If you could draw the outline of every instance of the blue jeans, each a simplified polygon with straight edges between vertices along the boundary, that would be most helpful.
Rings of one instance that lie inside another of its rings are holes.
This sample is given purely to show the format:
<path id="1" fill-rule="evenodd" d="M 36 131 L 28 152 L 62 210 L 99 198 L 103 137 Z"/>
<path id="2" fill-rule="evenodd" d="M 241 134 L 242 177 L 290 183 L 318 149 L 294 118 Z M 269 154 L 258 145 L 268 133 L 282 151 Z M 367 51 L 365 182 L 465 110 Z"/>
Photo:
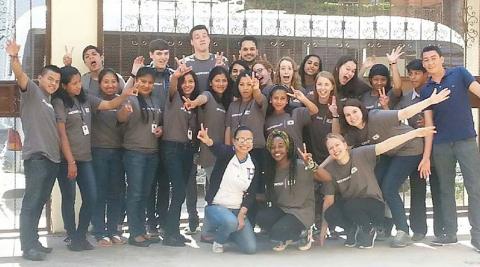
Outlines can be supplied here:
<path id="1" fill-rule="evenodd" d="M 407 233 L 409 232 L 409 228 L 403 202 L 399 194 L 399 190 L 409 175 L 417 168 L 422 156 L 423 155 L 405 156 L 392 156 L 382 155 L 382 159 L 377 164 L 375 171 L 376 176 L 382 191 L 384 199 L 390 208 L 392 213 L 392 218 L 397 230 L 401 230 Z"/>
<path id="2" fill-rule="evenodd" d="M 469 211 L 468 216 L 471 227 L 471 238 L 480 242 L 480 155 L 478 150 L 478 146 L 475 139 L 472 138 L 455 142 L 438 144 L 433 144 L 433 160 L 439 179 L 440 195 L 445 231 L 447 235 L 456 235 L 457 231 L 457 219 L 455 193 L 456 161 L 459 163 L 463 177 L 464 184 L 468 194 Z"/>
<path id="3" fill-rule="evenodd" d="M 216 229 L 215 234 L 215 242 L 221 244 L 225 244 L 229 239 L 239 246 L 242 251 L 247 254 L 252 254 L 256 253 L 256 239 L 251 225 L 247 217 L 245 220 L 245 226 L 237 232 L 238 222 L 237 216 L 239 211 L 238 209 L 229 209 L 219 205 L 210 205 L 205 208 L 205 214 L 208 224 L 207 229 Z"/>
<path id="4" fill-rule="evenodd" d="M 94 234 L 97 239 L 107 236 L 117 235 L 118 233 L 117 226 L 121 217 L 123 203 L 125 200 L 125 173 L 122 160 L 123 153 L 121 148 L 114 149 L 104 148 L 92 148 L 93 165 L 96 177 L 97 193 L 97 201 L 92 216 L 92 224 L 94 228 Z M 104 220 L 106 216 L 107 221 Z"/>
<path id="5" fill-rule="evenodd" d="M 151 186 L 156 173 L 159 158 L 157 152 L 151 153 L 146 153 L 130 150 L 126 150 L 124 153 L 123 161 L 127 177 L 127 201 L 126 205 L 127 211 L 127 217 L 129 228 L 130 236 L 135 237 L 146 234 L 145 228 L 146 216 L 146 209 L 147 201 L 151 192 Z"/>
<path id="6" fill-rule="evenodd" d="M 181 212 L 181 208 L 186 196 L 186 187 L 193 163 L 193 159 L 194 149 L 190 143 L 184 143 L 168 141 L 163 141 L 162 145 L 164 162 L 169 179 L 172 187 L 171 195 L 171 199 L 167 215 L 167 219 L 165 229 L 167 235 L 171 235 L 173 236 L 179 234 L 179 224 Z"/>
<path id="7" fill-rule="evenodd" d="M 59 170 L 59 164 L 51 161 L 45 157 L 39 154 L 35 154 L 29 159 L 24 161 L 25 181 L 25 190 L 22 202 L 20 217 L 20 238 L 22 251 L 26 251 L 35 246 L 38 242 L 38 224 L 42 213 L 43 207 L 50 197 L 53 186 Z"/>
<path id="8" fill-rule="evenodd" d="M 58 178 L 59 185 L 62 197 L 62 201 L 61 205 L 64 227 L 67 232 L 67 235 L 71 238 L 84 239 L 86 236 L 95 204 L 97 199 L 95 177 L 92 161 L 77 161 L 77 177 L 73 180 L 67 179 L 68 165 L 65 161 L 61 163 Z M 78 225 L 76 228 L 75 217 L 75 207 L 76 184 L 78 184 L 82 199 L 82 203 L 79 215 L 79 220 Z"/>

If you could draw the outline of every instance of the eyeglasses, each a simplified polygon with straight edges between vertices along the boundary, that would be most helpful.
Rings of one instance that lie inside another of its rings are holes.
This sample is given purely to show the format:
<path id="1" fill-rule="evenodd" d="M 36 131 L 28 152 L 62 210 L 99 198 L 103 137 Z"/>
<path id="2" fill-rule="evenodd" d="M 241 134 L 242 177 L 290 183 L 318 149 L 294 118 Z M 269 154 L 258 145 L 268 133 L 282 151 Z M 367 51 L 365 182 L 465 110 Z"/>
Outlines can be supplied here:
<path id="1" fill-rule="evenodd" d="M 234 139 L 236 140 L 236 141 L 240 143 L 248 144 L 252 144 L 253 142 L 253 138 L 249 138 L 239 137 Z"/>

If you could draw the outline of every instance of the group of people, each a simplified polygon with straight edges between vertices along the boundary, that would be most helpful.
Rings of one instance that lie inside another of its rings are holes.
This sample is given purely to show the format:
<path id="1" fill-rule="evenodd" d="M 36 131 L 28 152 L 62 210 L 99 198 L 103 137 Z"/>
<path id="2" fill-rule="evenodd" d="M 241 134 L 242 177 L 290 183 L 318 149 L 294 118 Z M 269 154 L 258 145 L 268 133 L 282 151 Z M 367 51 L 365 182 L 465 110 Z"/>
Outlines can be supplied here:
<path id="1" fill-rule="evenodd" d="M 170 51 L 167 42 L 161 39 L 150 41 L 149 49 L 150 64 L 145 65 L 142 55 L 134 59 L 131 74 L 126 82 L 115 70 L 103 67 L 103 52 L 90 44 L 81 53 L 89 72 L 83 75 L 73 66 L 70 53 L 64 57 L 64 67 L 45 65 L 35 84 L 23 71 L 18 56 L 20 45 L 8 40 L 6 48 L 21 94 L 21 116 L 25 138 L 23 149 L 26 185 L 20 218 L 20 235 L 23 257 L 30 260 L 43 260 L 52 250 L 38 242 L 37 226 L 44 205 L 49 198 L 54 182 L 58 180 L 62 196 L 62 212 L 68 248 L 73 251 L 91 250 L 95 247 L 86 239 L 90 224 L 98 246 L 105 247 L 126 243 L 143 248 L 162 241 L 166 246 L 183 246 L 191 240 L 182 235 L 179 226 L 182 205 L 186 199 L 189 216 L 188 232 L 195 233 L 198 227 L 196 180 L 197 164 L 206 172 L 206 205 L 200 241 L 212 243 L 212 252 L 224 252 L 226 242 L 233 242 L 246 254 L 256 253 L 256 224 L 273 243 L 272 250 L 281 251 L 293 243 L 301 250 L 310 250 L 314 236 L 321 246 L 329 232 L 333 236 L 337 225 L 345 230 L 347 247 L 372 248 L 375 241 L 389 238 L 395 225 L 396 233 L 391 239 L 391 247 L 402 247 L 424 239 L 427 232 L 426 213 L 426 180 L 430 179 L 434 211 L 434 245 L 456 244 L 455 165 L 460 164 L 468 196 L 472 247 L 480 251 L 480 160 L 468 97 L 469 91 L 480 97 L 480 85 L 464 67 L 444 68 L 442 52 L 437 46 L 424 47 L 421 59 L 412 60 L 406 67 L 412 90 L 403 89 L 397 62 L 402 55 L 402 45 L 387 54 L 388 66 L 368 60 L 360 69 L 354 57 L 341 56 L 332 72 L 324 71 L 319 55 L 307 55 L 299 67 L 291 57 L 282 57 L 275 66 L 259 55 L 256 37 L 246 36 L 241 39 L 239 53 L 231 64 L 221 53 L 211 54 L 209 31 L 204 25 L 197 25 L 189 31 L 194 54 L 176 59 L 176 69 L 169 68 Z M 399 190 L 407 178 L 410 177 L 411 201 L 409 225 Z M 77 225 L 74 206 L 76 185 L 80 188 L 82 202 Z M 126 241 L 120 232 L 126 215 L 130 237 Z M 366 83 L 362 78 L 365 71 L 369 71 Z"/>

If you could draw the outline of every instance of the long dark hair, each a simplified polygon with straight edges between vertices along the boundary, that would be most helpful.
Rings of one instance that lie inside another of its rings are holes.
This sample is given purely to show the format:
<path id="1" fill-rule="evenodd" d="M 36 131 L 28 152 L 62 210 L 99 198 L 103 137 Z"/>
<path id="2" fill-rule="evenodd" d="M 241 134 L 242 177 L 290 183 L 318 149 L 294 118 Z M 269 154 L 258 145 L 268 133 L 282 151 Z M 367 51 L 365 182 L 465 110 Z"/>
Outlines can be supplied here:
<path id="1" fill-rule="evenodd" d="M 334 68 L 333 74 L 335 78 L 335 82 L 337 86 L 337 94 L 340 100 L 344 98 L 359 98 L 365 92 L 370 90 L 370 87 L 358 78 L 356 70 L 355 75 L 344 85 L 341 84 L 339 80 L 339 71 L 342 65 L 350 61 L 354 62 L 358 70 L 358 65 L 357 61 L 354 57 L 346 55 L 339 58 Z"/>
<path id="2" fill-rule="evenodd" d="M 290 190 L 292 189 L 292 185 L 294 185 L 296 180 L 297 160 L 294 141 L 293 141 L 292 137 L 288 135 L 285 131 L 274 130 L 267 138 L 267 145 L 268 155 L 266 159 L 266 166 L 272 166 L 269 168 L 265 168 L 266 190 L 267 201 L 273 202 L 274 187 L 274 183 L 276 174 L 276 162 L 271 155 L 270 151 L 273 145 L 273 140 L 278 137 L 282 139 L 285 143 L 287 147 L 287 157 L 290 161 L 289 166 L 289 172 L 288 179 L 289 183 L 288 185 Z"/>
<path id="3" fill-rule="evenodd" d="M 363 142 L 363 140 L 360 140 L 360 135 L 358 134 L 361 130 L 354 126 L 349 125 L 346 120 L 343 108 L 347 106 L 350 106 L 359 108 L 362 114 L 362 121 L 366 123 L 368 122 L 368 111 L 364 105 L 360 100 L 353 98 L 349 98 L 351 99 L 347 99 L 342 107 L 339 111 L 340 119 L 340 123 L 342 132 L 347 138 L 349 145 L 357 146 Z"/>
<path id="4" fill-rule="evenodd" d="M 184 102 L 183 98 L 185 95 L 183 91 L 182 86 L 185 81 L 185 77 L 189 75 L 191 75 L 193 79 L 195 84 L 194 89 L 189 97 L 189 99 L 193 100 L 198 96 L 200 92 L 199 93 L 198 79 L 195 73 L 196 72 L 191 71 L 187 73 L 186 73 L 180 77 L 179 77 L 177 85 L 177 90 L 182 100 L 182 102 Z"/>
<path id="5" fill-rule="evenodd" d="M 149 119 L 149 115 L 150 111 L 152 112 L 152 117 L 154 113 L 155 112 L 150 110 L 148 105 L 146 102 L 145 98 L 140 94 L 138 94 L 137 99 L 140 107 L 141 115 L 141 116 L 143 123 L 148 123 Z M 156 75 L 155 69 L 151 67 L 146 66 L 140 68 L 137 73 L 136 78 L 137 79 L 141 77 L 147 76 L 151 76 L 154 81 L 155 79 L 155 73 Z M 151 97 L 151 92 L 150 95 Z"/>
<path id="6" fill-rule="evenodd" d="M 322 71 L 322 62 L 321 58 L 317 55 L 313 54 L 308 54 L 310 55 L 305 56 L 301 64 L 300 65 L 299 70 L 298 70 L 301 81 L 301 84 L 303 88 L 306 88 L 305 80 L 305 76 L 306 74 L 304 69 L 307 61 L 312 57 L 314 57 L 318 58 L 319 62 L 319 70 L 317 73 L 317 74 Z"/>
<path id="7" fill-rule="evenodd" d="M 246 75 L 251 76 L 251 74 L 250 70 L 246 70 L 248 69 L 241 71 L 238 76 L 235 82 L 234 87 L 233 94 L 241 100 L 241 97 L 240 92 L 238 86 L 241 79 L 242 78 L 248 76 Z"/>
<path id="8" fill-rule="evenodd" d="M 291 96 L 290 98 L 289 94 L 288 96 L 289 90 L 286 86 L 282 85 L 274 85 L 272 89 L 269 94 L 268 99 L 268 105 L 267 109 L 266 114 L 267 117 L 271 115 L 274 111 L 274 108 L 271 102 L 273 94 L 277 91 L 284 91 L 287 95 L 287 103 L 285 107 L 284 106 L 284 111 L 289 114 L 292 115 L 293 108 L 289 105 Z"/>
<path id="9" fill-rule="evenodd" d="M 227 111 L 230 104 L 233 100 L 233 92 L 232 85 L 233 87 L 233 82 L 230 78 L 227 71 L 224 67 L 220 66 L 215 66 L 210 72 L 208 78 L 208 90 L 214 98 L 217 103 L 221 103 Z M 227 87 L 221 97 L 220 97 L 218 93 L 215 92 L 211 86 L 211 83 L 216 76 L 223 74 L 227 79 Z"/>
<path id="10" fill-rule="evenodd" d="M 63 102 L 65 107 L 72 108 L 74 105 L 74 100 L 75 98 L 82 104 L 87 101 L 87 96 L 82 86 L 79 95 L 71 97 L 67 92 L 66 87 L 71 81 L 74 76 L 77 75 L 81 76 L 81 75 L 77 68 L 70 66 L 65 66 L 60 68 L 61 72 L 61 86 L 52 96 L 52 98 L 60 98 Z"/>
<path id="11" fill-rule="evenodd" d="M 121 82 L 118 76 L 114 70 L 110 68 L 105 68 L 101 70 L 98 76 L 98 80 L 99 86 L 99 88 L 104 77 L 108 74 L 112 74 L 116 79 L 117 83 Z M 100 87 L 100 93 L 103 94 L 105 93 L 103 91 Z"/>

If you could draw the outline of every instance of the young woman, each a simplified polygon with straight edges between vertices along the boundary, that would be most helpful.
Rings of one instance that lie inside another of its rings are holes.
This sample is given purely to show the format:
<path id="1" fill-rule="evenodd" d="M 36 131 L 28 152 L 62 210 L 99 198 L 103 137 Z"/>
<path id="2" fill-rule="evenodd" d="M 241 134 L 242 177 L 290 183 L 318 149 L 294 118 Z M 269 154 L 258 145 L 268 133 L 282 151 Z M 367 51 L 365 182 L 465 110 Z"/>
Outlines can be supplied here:
<path id="1" fill-rule="evenodd" d="M 293 89 L 302 91 L 302 93 L 305 93 L 305 89 L 301 85 L 301 84 L 297 70 L 298 70 L 297 65 L 292 58 L 288 57 L 282 57 L 279 61 L 276 68 L 275 73 L 274 80 L 274 84 L 283 85 L 289 90 L 289 93 L 293 93 Z M 297 99 L 291 99 L 290 105 L 294 108 L 302 106 L 302 103 Z M 269 91 L 267 95 L 271 94 Z"/>
<path id="2" fill-rule="evenodd" d="M 343 102 L 348 98 L 355 98 L 359 99 L 365 92 L 370 91 L 370 87 L 360 79 L 357 76 L 357 61 L 353 57 L 349 56 L 343 56 L 338 59 L 337 63 L 334 68 L 333 74 L 335 78 L 335 83 L 337 86 L 337 95 L 338 101 Z"/>
<path id="3" fill-rule="evenodd" d="M 87 241 L 86 235 L 90 221 L 97 199 L 97 191 L 92 161 L 91 146 L 91 113 L 100 110 L 107 110 L 116 108 L 131 94 L 133 90 L 125 90 L 120 97 L 115 98 L 110 101 L 106 101 L 85 93 L 81 86 L 81 75 L 77 69 L 70 66 L 62 67 L 61 82 L 62 87 L 53 96 L 52 104 L 54 108 L 57 120 L 57 127 L 61 142 L 62 160 L 58 179 L 62 196 L 62 216 L 69 240 L 67 247 L 73 251 L 90 250 L 94 247 Z M 79 216 L 78 227 L 75 223 L 75 213 L 74 209 L 76 184 L 78 184 L 82 198 L 82 204 Z"/>
<path id="4" fill-rule="evenodd" d="M 333 204 L 326 209 L 325 214 L 326 221 L 330 224 L 341 226 L 347 232 L 347 238 L 345 242 L 345 246 L 350 247 L 369 248 L 373 248 L 376 235 L 375 226 L 383 224 L 384 211 L 385 207 L 381 191 L 376 179 L 374 171 L 377 156 L 387 152 L 399 146 L 412 139 L 426 136 L 434 133 L 434 127 L 429 127 L 425 128 L 419 128 L 400 135 L 394 136 L 384 140 L 374 145 L 368 145 L 350 150 L 344 138 L 338 134 L 328 134 L 326 144 L 333 161 L 327 164 L 324 169 L 331 175 L 321 177 L 322 180 L 328 182 L 324 188 L 324 193 L 329 196 L 338 195 Z"/>
<path id="5" fill-rule="evenodd" d="M 172 75 L 169 90 L 169 97 L 166 104 L 164 130 L 162 146 L 166 170 L 172 187 L 172 194 L 170 204 L 168 210 L 163 244 L 169 246 L 185 246 L 185 242 L 190 241 L 179 233 L 179 225 L 182 205 L 186 197 L 186 189 L 193 163 L 193 155 L 198 149 L 198 145 L 196 142 L 196 134 L 198 130 L 197 113 L 197 108 L 186 109 L 186 101 L 193 100 L 199 95 L 198 83 L 195 73 L 191 71 L 191 67 L 187 67 L 183 61 L 177 61 L 178 68 Z"/>
<path id="6" fill-rule="evenodd" d="M 315 79 L 318 73 L 322 71 L 322 61 L 318 55 L 310 54 L 305 57 L 300 65 L 299 72 L 302 87 L 306 89 L 305 90 L 307 95 L 311 92 L 313 92 L 315 88 Z"/>
<path id="7" fill-rule="evenodd" d="M 122 149 L 123 133 L 122 128 L 117 122 L 116 113 L 118 109 L 112 109 L 108 110 L 98 110 L 92 113 L 92 138 L 91 136 L 93 167 L 95 172 L 97 191 L 97 203 L 92 215 L 92 224 L 94 227 L 94 234 L 99 246 L 105 247 L 114 244 L 124 244 L 125 242 L 118 231 L 117 227 L 122 217 L 122 213 L 125 202 L 125 173 L 122 161 L 123 154 Z M 99 74 L 100 97 L 104 100 L 108 101 L 114 99 L 117 95 L 119 77 L 113 69 L 105 68 Z"/>
<path id="8" fill-rule="evenodd" d="M 305 168 L 305 163 L 297 159 L 296 145 L 291 137 L 284 131 L 275 130 L 267 137 L 267 148 L 270 153 L 267 159 L 267 164 L 272 167 L 266 169 L 266 173 L 267 201 L 271 202 L 271 207 L 260 210 L 257 215 L 257 223 L 269 233 L 270 240 L 276 243 L 272 250 L 279 251 L 283 251 L 290 243 L 298 241 L 298 250 L 308 250 L 311 246 L 312 237 L 310 228 L 314 222 L 315 204 L 313 173 Z"/>
<path id="9" fill-rule="evenodd" d="M 312 115 L 317 114 L 319 110 L 316 105 L 312 102 L 299 90 L 291 89 L 294 94 L 290 94 L 288 89 L 282 85 L 275 85 L 270 93 L 269 100 L 269 104 L 267 110 L 265 122 L 265 132 L 267 136 L 275 130 L 282 130 L 287 132 L 291 136 L 294 141 L 295 145 L 299 147 L 303 144 L 302 131 L 304 127 L 310 124 Z M 289 104 L 291 96 L 292 97 L 299 100 L 301 104 L 305 106 L 293 109 Z"/>
<path id="10" fill-rule="evenodd" d="M 253 64 L 252 70 L 255 74 L 256 78 L 258 79 L 260 84 L 260 88 L 265 96 L 268 96 L 268 94 L 264 92 L 268 91 L 269 93 L 270 88 L 273 84 L 273 67 L 271 63 L 265 60 L 256 60 L 254 66 Z"/>
<path id="11" fill-rule="evenodd" d="M 212 247 L 212 251 L 216 253 L 220 253 L 224 252 L 224 244 L 229 240 L 233 241 L 245 254 L 254 254 L 256 251 L 256 241 L 252 226 L 246 215 L 255 202 L 256 187 L 259 173 L 255 159 L 248 154 L 253 149 L 254 137 L 253 133 L 247 126 L 241 126 L 236 129 L 233 135 L 234 137 L 233 146 L 225 145 L 221 143 L 215 143 L 208 135 L 208 128 L 204 128 L 202 125 L 197 138 L 210 148 L 216 157 L 215 165 L 212 173 L 210 183 L 205 198 L 208 204 L 205 209 L 206 226 L 214 235 L 214 241 Z"/>
<path id="12" fill-rule="evenodd" d="M 158 99 L 152 96 L 155 76 L 155 69 L 148 67 L 143 67 L 138 70 L 135 78 L 134 87 L 138 94 L 137 96 L 132 96 L 128 100 L 117 113 L 117 120 L 123 124 L 124 130 L 123 148 L 124 148 L 123 162 L 127 177 L 127 193 L 126 208 L 128 220 L 130 236 L 128 242 L 131 245 L 141 247 L 147 247 L 152 243 L 156 243 L 160 241 L 159 237 L 151 238 L 146 235 L 145 222 L 146 218 L 145 213 L 147 200 L 151 190 L 151 185 L 156 172 L 159 160 L 158 151 L 158 140 L 162 135 L 162 130 L 163 118 Z"/>
<path id="13" fill-rule="evenodd" d="M 229 68 L 229 76 L 232 81 L 236 81 L 239 74 L 243 71 L 250 70 L 250 69 L 247 62 L 243 60 L 237 60 L 233 62 L 232 62 Z"/>
<path id="14" fill-rule="evenodd" d="M 390 137 L 412 130 L 411 127 L 400 123 L 400 122 L 413 116 L 427 107 L 433 104 L 439 103 L 448 98 L 449 90 L 445 89 L 439 93 L 434 92 L 430 98 L 401 110 L 383 111 L 385 110 L 372 110 L 368 112 L 359 100 L 355 99 L 350 99 L 346 101 L 343 109 L 342 124 L 348 144 L 355 147 L 370 144 L 377 144 L 385 140 Z M 411 241 L 408 234 L 409 230 L 405 213 L 404 206 L 398 192 L 401 186 L 410 173 L 418 166 L 422 158 L 423 150 L 423 140 L 417 138 L 394 150 L 389 151 L 382 160 L 376 170 L 377 178 L 382 189 L 383 195 L 392 213 L 392 218 L 397 230 L 397 234 L 390 245 L 393 247 L 403 247 L 409 245 Z"/>

